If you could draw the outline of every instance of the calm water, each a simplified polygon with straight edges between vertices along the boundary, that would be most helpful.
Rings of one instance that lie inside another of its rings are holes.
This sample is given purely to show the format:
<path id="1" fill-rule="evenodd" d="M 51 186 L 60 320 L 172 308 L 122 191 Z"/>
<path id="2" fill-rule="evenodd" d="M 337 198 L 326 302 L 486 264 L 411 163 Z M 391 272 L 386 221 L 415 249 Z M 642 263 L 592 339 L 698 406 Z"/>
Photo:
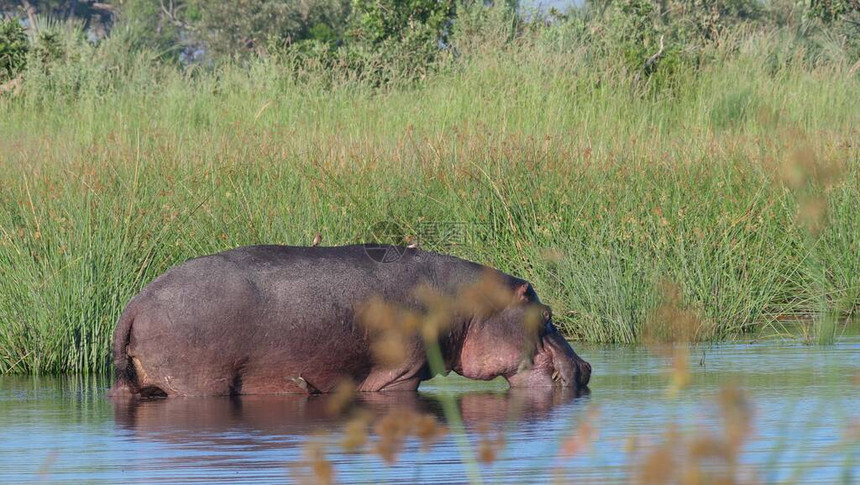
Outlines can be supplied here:
<path id="1" fill-rule="evenodd" d="M 674 398 L 667 393 L 669 361 L 642 348 L 577 348 L 595 369 L 590 395 L 580 396 L 556 392 L 510 393 L 501 382 L 477 383 L 458 378 L 437 379 L 424 384 L 419 392 L 363 396 L 357 406 L 377 417 L 399 407 L 429 413 L 444 419 L 442 400 L 452 395 L 466 425 L 466 437 L 475 449 L 480 438 L 504 431 L 505 446 L 493 464 L 478 466 L 486 483 L 540 483 L 561 477 L 586 483 L 627 481 L 631 460 L 628 444 L 635 435 L 639 456 L 660 443 L 670 422 L 683 432 L 701 435 L 721 429 L 716 402 L 720 388 L 734 381 L 748 394 L 753 410 L 752 438 L 745 445 L 741 460 L 745 473 L 764 482 L 814 482 L 857 483 L 860 478 L 860 454 L 857 429 L 860 425 L 860 339 L 853 337 L 831 347 L 806 346 L 795 342 L 725 345 L 691 349 L 692 383 Z M 173 482 L 285 482 L 302 475 L 303 445 L 310 439 L 336 441 L 345 421 L 327 416 L 327 397 L 247 397 L 240 399 L 176 399 L 119 406 L 104 397 L 108 383 L 98 380 L 15 378 L 0 378 L 0 480 L 5 482 L 132 483 Z M 394 483 L 465 482 L 466 473 L 455 435 L 448 434 L 425 452 L 418 441 L 410 438 L 392 466 L 371 453 L 349 454 L 332 444 L 327 451 L 338 481 Z M 588 419 L 594 425 L 591 443 L 569 458 L 560 457 L 560 445 Z"/>

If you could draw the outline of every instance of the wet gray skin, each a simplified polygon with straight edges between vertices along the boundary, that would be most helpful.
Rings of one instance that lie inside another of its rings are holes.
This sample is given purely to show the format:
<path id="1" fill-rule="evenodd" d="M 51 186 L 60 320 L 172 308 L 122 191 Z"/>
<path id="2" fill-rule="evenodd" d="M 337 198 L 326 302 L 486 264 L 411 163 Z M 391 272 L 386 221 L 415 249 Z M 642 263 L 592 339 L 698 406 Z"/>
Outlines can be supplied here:
<path id="1" fill-rule="evenodd" d="M 533 287 L 526 281 L 476 263 L 412 248 L 389 248 L 402 257 L 385 263 L 370 257 L 367 246 L 336 247 L 250 246 L 190 260 L 162 274 L 128 303 L 114 333 L 114 360 L 117 378 L 111 394 L 118 397 L 150 397 L 331 392 L 346 378 L 355 383 L 359 391 L 416 390 L 422 381 L 433 377 L 427 358 L 426 343 L 417 333 L 404 342 L 404 360 L 396 365 L 382 363 L 374 354 L 375 332 L 360 311 L 366 303 L 377 299 L 417 313 L 425 310 L 415 289 L 425 287 L 451 301 L 488 278 L 493 287 L 453 313 L 437 341 L 446 366 L 436 372 L 454 371 L 468 378 L 487 380 L 503 375 L 513 387 L 559 386 L 584 388 L 590 379 L 591 367 L 577 355 L 552 324 L 550 308 L 541 304 Z"/>

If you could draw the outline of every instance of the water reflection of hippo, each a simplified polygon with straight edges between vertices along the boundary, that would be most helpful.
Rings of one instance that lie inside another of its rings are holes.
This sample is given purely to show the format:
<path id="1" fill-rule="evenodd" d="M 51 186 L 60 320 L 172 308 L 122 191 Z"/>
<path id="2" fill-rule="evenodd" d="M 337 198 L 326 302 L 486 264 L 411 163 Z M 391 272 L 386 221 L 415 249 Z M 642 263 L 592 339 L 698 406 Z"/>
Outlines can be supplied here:
<path id="1" fill-rule="evenodd" d="M 364 411 L 373 419 L 398 411 L 406 410 L 432 415 L 441 421 L 445 419 L 441 404 L 434 396 L 423 393 L 359 393 L 352 405 L 341 413 L 331 414 L 330 402 L 339 398 L 330 394 L 314 395 L 245 396 L 227 397 L 194 397 L 183 399 L 153 400 L 114 400 L 115 420 L 119 426 L 131 430 L 136 434 L 171 441 L 193 443 L 195 434 L 213 439 L 220 433 L 225 433 L 226 439 L 235 439 L 238 432 L 249 445 L 269 443 L 268 436 L 306 436 L 322 430 L 335 430 L 357 411 Z M 455 398 L 466 428 L 487 424 L 498 426 L 510 424 L 545 420 L 555 408 L 572 403 L 582 392 L 569 388 L 544 387 L 537 389 L 511 389 L 506 392 L 484 392 L 459 394 Z"/>
<path id="2" fill-rule="evenodd" d="M 401 256 L 393 262 L 379 262 L 369 246 L 317 247 L 252 246 L 194 259 L 178 265 L 153 281 L 127 305 L 114 333 L 114 355 L 117 377 L 112 393 L 116 396 L 218 395 L 329 392 L 344 378 L 352 379 L 361 391 L 412 390 L 431 376 L 422 338 L 417 334 L 408 339 L 401 365 L 382 365 L 374 357 L 371 331 L 359 321 L 362 307 L 376 298 L 418 311 L 427 310 L 427 304 L 415 295 L 420 286 L 455 300 L 468 288 L 486 288 L 479 283 L 490 276 L 497 288 L 504 288 L 509 298 L 500 301 L 498 295 L 480 293 L 486 304 L 476 301 L 473 306 L 457 306 L 438 339 L 446 368 L 466 377 L 487 380 L 503 375 L 513 387 L 586 387 L 592 368 L 578 357 L 552 323 L 549 308 L 541 304 L 530 283 L 469 261 L 413 249 L 385 247 Z M 525 325 L 529 316 L 538 316 L 537 325 Z"/>

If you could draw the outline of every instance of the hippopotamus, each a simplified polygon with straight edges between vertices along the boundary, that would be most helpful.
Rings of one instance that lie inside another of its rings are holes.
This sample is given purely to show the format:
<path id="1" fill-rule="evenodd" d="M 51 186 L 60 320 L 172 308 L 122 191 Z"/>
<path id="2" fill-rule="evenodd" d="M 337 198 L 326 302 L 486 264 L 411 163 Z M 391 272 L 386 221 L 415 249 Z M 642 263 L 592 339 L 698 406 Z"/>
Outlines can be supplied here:
<path id="1" fill-rule="evenodd" d="M 587 387 L 592 367 L 577 355 L 553 323 L 550 307 L 542 304 L 530 282 L 473 262 L 412 247 L 361 245 L 334 247 L 303 247 L 262 245 L 243 247 L 189 260 L 172 268 L 149 284 L 127 304 L 117 324 L 114 336 L 115 383 L 111 391 L 112 396 L 152 397 L 333 392 L 345 379 L 353 382 L 357 391 L 416 390 L 422 381 L 433 377 L 428 359 L 428 340 L 417 330 L 407 339 L 401 362 L 393 363 L 379 359 L 374 352 L 375 333 L 364 310 L 370 301 L 390 302 L 415 311 L 426 310 L 426 303 L 416 296 L 417 287 L 454 299 L 471 287 L 474 305 L 458 305 L 432 335 L 446 367 L 438 372 L 454 372 L 470 379 L 490 380 L 502 375 L 512 387 Z M 484 295 L 474 300 L 475 290 L 488 277 L 510 296 Z M 380 249 L 398 258 L 375 258 Z M 530 315 L 538 317 L 538 325 L 529 324 Z M 481 304 L 482 297 L 494 304 Z"/>

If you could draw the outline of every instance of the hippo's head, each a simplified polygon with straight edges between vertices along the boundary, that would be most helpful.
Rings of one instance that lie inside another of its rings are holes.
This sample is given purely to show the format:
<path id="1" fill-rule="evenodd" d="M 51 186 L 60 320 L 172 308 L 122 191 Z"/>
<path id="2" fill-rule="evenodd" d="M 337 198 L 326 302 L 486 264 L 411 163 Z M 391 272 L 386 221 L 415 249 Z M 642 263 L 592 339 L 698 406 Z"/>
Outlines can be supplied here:
<path id="1" fill-rule="evenodd" d="M 591 372 L 590 364 L 578 356 L 552 322 L 552 312 L 548 306 L 541 304 L 530 285 L 524 283 L 517 291 L 513 303 L 498 311 L 472 322 L 466 333 L 461 352 L 458 373 L 468 378 L 488 380 L 500 375 L 505 377 L 513 388 L 553 386 L 582 388 L 588 385 Z"/>

